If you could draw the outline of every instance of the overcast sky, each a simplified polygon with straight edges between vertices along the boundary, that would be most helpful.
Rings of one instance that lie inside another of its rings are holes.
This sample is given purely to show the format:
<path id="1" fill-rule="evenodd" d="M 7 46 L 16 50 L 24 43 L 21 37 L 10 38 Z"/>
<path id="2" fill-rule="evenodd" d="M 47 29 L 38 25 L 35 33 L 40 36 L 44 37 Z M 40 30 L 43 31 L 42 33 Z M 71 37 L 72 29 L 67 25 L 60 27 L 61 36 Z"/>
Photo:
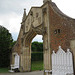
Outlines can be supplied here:
<path id="1" fill-rule="evenodd" d="M 20 24 L 22 21 L 23 14 L 24 10 L 22 9 L 26 8 L 26 10 L 27 14 L 32 6 L 41 6 L 43 4 L 43 0 L 0 0 L 0 25 L 4 26 L 5 27 L 9 30 L 12 35 L 14 40 L 16 40 L 18 36 L 21 24 Z M 58 7 L 61 11 L 67 15 L 72 18 L 75 18 L 75 0 L 53 0 L 51 1 L 55 2 Z M 34 40 L 38 41 L 42 41 L 42 36 L 38 36 L 33 40 L 36 41 Z"/>

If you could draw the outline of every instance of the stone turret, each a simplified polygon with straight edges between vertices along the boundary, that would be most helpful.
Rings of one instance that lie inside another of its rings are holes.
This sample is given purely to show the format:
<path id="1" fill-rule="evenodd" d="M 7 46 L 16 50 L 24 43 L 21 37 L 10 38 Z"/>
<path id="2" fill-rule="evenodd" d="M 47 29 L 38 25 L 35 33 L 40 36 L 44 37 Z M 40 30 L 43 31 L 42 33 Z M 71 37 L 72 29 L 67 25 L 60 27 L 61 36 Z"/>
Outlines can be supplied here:
<path id="1" fill-rule="evenodd" d="M 23 15 L 22 22 L 25 21 L 26 17 L 26 9 L 24 9 L 24 14 Z"/>
<path id="2" fill-rule="evenodd" d="M 43 0 L 43 3 L 46 3 L 47 1 L 51 2 L 51 0 Z"/>

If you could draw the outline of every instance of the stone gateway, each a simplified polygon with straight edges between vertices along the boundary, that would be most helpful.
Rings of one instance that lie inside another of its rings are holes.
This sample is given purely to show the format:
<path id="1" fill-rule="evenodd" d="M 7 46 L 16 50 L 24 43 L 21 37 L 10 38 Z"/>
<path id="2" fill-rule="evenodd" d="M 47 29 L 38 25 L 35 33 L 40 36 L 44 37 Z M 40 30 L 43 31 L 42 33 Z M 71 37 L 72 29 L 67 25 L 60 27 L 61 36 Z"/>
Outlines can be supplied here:
<path id="1" fill-rule="evenodd" d="M 44 75 L 49 75 L 51 74 L 46 72 L 51 72 L 52 70 L 52 55 L 53 49 L 56 54 L 58 52 L 58 48 L 60 45 L 62 49 L 66 52 L 67 52 L 67 49 L 71 49 L 70 50 L 73 56 L 72 65 L 73 63 L 73 71 L 75 72 L 75 23 L 75 19 L 73 19 L 67 16 L 61 12 L 58 8 L 55 3 L 54 3 L 50 0 L 43 0 L 44 4 L 40 7 L 32 7 L 29 12 L 27 16 L 26 14 L 26 10 L 24 8 L 23 20 L 22 18 L 21 26 L 19 34 L 17 41 L 12 50 L 12 55 L 11 64 L 14 65 L 15 63 L 15 56 L 16 54 L 20 56 L 19 61 L 16 63 L 19 63 L 18 67 L 21 72 L 31 71 L 31 42 L 34 37 L 38 34 L 43 36 L 43 44 L 44 60 Z M 63 63 L 66 61 L 68 60 L 64 60 Z M 55 75 L 57 74 L 52 74 Z M 74 72 L 74 75 L 75 75 L 75 74 Z"/>

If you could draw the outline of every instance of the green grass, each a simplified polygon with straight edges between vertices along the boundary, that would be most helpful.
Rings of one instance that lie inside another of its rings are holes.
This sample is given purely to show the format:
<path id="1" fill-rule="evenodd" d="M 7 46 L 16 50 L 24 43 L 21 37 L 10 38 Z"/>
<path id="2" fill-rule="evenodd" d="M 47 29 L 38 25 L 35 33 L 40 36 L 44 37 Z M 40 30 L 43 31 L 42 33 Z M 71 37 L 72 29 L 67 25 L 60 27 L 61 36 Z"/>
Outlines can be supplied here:
<path id="1" fill-rule="evenodd" d="M 43 70 L 43 61 L 32 61 L 31 66 L 31 70 L 34 71 L 39 70 Z"/>
<path id="2" fill-rule="evenodd" d="M 43 61 L 32 61 L 31 66 L 31 71 L 43 70 Z M 0 73 L 8 73 L 8 68 L 0 68 Z"/>
<path id="3" fill-rule="evenodd" d="M 0 68 L 0 73 L 8 73 L 8 68 Z"/>

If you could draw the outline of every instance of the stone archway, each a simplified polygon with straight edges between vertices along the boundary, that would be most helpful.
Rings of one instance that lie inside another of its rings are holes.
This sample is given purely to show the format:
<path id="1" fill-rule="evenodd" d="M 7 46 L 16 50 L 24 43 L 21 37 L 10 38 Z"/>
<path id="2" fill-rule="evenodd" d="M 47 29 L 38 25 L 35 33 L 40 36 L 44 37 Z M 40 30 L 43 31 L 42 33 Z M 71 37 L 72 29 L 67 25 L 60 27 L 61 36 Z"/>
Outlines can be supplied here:
<path id="1" fill-rule="evenodd" d="M 21 26 L 20 35 L 19 35 L 21 39 L 21 40 L 20 44 L 21 42 L 20 51 L 21 49 L 20 57 L 20 61 L 21 59 L 20 64 L 20 71 L 31 71 L 31 42 L 34 37 L 38 34 L 43 36 L 43 45 L 44 59 L 44 70 L 51 70 L 51 57 L 50 42 L 50 33 L 49 24 L 50 26 L 49 22 L 50 24 L 49 19 L 49 15 L 48 17 L 49 12 L 47 11 L 49 11 L 48 7 L 49 7 L 47 3 L 45 6 L 41 7 L 35 7 L 31 8 L 31 9 L 29 13 L 26 18 L 26 13 L 25 9 L 24 12 L 23 19 L 21 24 L 23 24 Z"/>
<path id="2" fill-rule="evenodd" d="M 46 49 L 46 53 L 45 53 L 45 51 L 44 51 L 44 61 L 45 61 L 44 64 L 47 64 L 43 66 L 47 67 L 47 70 L 49 65 L 48 65 L 48 62 L 47 63 L 45 63 L 46 62 L 46 60 L 50 60 L 48 59 L 49 56 L 47 56 L 49 52 L 47 52 L 48 50 L 47 50 L 48 44 L 47 43 L 48 43 L 47 39 L 46 39 L 48 36 L 47 36 L 47 33 L 46 33 L 43 35 L 43 28 L 42 28 L 42 25 L 39 26 L 39 27 L 33 28 L 32 26 L 29 32 L 25 35 L 24 41 L 23 40 L 22 55 L 21 55 L 21 58 L 22 60 L 21 60 L 21 66 L 22 66 L 22 69 L 23 71 L 31 71 L 31 41 L 32 41 L 32 39 L 38 34 L 42 35 L 44 40 L 44 42 L 43 42 L 44 48 L 43 49 Z M 47 53 L 47 54 L 46 53 Z M 48 65 L 48 66 L 47 65 Z"/>
<path id="3" fill-rule="evenodd" d="M 20 58 L 20 69 L 19 67 L 20 71 L 31 71 L 31 42 L 34 37 L 38 34 L 43 36 L 43 46 L 44 58 L 43 56 L 44 60 L 44 70 L 51 70 L 51 57 L 50 42 L 50 31 L 49 27 L 50 29 L 49 25 L 50 27 L 49 16 L 49 11 L 48 13 L 49 9 L 48 10 L 49 6 L 47 3 L 46 5 L 45 5 L 42 7 L 35 7 L 31 8 L 31 9 L 28 15 L 26 17 L 26 10 L 24 10 L 24 13 L 22 21 L 21 26 L 20 32 L 18 40 L 20 40 L 19 43 L 20 41 L 20 46 L 18 47 L 21 47 L 17 49 L 19 49 L 17 52 L 19 52 Z M 20 49 L 20 52 L 19 51 Z"/>
<path id="4" fill-rule="evenodd" d="M 51 57 L 50 42 L 50 28 L 49 13 L 49 5 L 47 2 L 44 6 L 40 7 L 32 7 L 28 15 L 26 17 L 26 10 L 24 10 L 23 19 L 22 20 L 21 27 L 17 42 L 13 48 L 13 53 L 16 52 L 19 54 L 20 58 L 20 65 L 19 70 L 22 71 L 31 71 L 31 42 L 34 37 L 38 34 L 43 36 L 43 50 L 44 54 L 42 55 L 44 55 L 43 59 L 44 57 L 44 70 L 51 70 Z M 14 61 L 13 59 L 12 61 Z"/>

